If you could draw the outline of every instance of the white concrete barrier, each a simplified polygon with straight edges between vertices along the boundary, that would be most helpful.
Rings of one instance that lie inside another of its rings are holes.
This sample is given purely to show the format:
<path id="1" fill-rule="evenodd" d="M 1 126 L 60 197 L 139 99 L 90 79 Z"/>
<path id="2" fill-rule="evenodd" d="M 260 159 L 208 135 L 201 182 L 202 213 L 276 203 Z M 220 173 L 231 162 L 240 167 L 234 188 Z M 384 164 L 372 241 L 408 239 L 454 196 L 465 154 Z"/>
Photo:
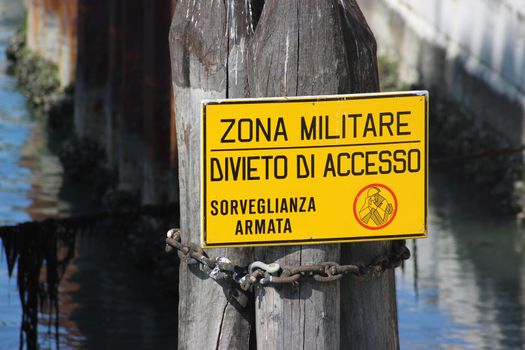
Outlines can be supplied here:
<path id="1" fill-rule="evenodd" d="M 498 0 L 357 0 L 360 5 L 377 40 L 379 52 L 388 54 L 400 62 L 400 79 L 405 83 L 417 83 L 459 102 L 479 120 L 487 122 L 503 135 L 510 138 L 513 143 L 523 143 L 525 107 L 525 1 Z"/>

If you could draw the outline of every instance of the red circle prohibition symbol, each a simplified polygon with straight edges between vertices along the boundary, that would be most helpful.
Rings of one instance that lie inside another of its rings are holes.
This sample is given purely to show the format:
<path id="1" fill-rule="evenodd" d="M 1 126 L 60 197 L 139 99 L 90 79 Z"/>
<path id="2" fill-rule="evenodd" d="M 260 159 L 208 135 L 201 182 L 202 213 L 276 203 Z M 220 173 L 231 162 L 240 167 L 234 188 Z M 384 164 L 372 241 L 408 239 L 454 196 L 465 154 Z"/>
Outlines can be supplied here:
<path id="1" fill-rule="evenodd" d="M 374 183 L 366 186 L 359 191 L 356 196 L 354 200 L 353 206 L 353 210 L 354 216 L 358 223 L 365 228 L 371 230 L 378 230 L 383 228 L 387 226 L 392 222 L 395 217 L 397 213 L 398 205 L 397 198 L 394 192 L 387 186 L 383 184 L 378 183 Z M 360 218 L 357 212 L 357 205 L 358 201 L 361 196 L 361 194 L 367 190 L 373 187 L 378 187 L 384 189 L 390 193 L 393 199 L 394 203 L 394 210 L 391 216 L 385 224 L 378 226 L 371 226 L 364 223 Z"/>

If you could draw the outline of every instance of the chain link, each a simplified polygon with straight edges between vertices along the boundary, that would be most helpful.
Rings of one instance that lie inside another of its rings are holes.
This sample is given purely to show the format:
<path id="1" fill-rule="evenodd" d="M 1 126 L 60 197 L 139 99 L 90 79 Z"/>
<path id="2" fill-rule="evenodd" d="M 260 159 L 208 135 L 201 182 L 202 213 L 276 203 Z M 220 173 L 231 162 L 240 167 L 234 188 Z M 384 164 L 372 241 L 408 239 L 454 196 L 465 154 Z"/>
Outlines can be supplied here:
<path id="1" fill-rule="evenodd" d="M 227 279 L 229 278 L 240 285 L 241 289 L 246 291 L 256 284 L 262 285 L 277 284 L 289 284 L 298 283 L 300 279 L 310 277 L 319 282 L 326 283 L 340 280 L 345 275 L 352 275 L 358 277 L 379 274 L 386 270 L 395 268 L 401 265 L 403 261 L 410 258 L 410 252 L 403 240 L 392 241 L 392 248 L 389 254 L 376 257 L 369 265 L 359 264 L 340 265 L 339 263 L 329 261 L 316 264 L 293 266 L 281 266 L 277 263 L 267 264 L 257 261 L 246 267 L 237 266 L 225 257 L 210 257 L 199 245 L 191 243 L 187 244 L 181 243 L 181 229 L 172 229 L 167 232 L 166 245 L 166 252 L 176 250 L 181 261 L 187 264 L 200 264 L 210 277 L 216 280 Z"/>

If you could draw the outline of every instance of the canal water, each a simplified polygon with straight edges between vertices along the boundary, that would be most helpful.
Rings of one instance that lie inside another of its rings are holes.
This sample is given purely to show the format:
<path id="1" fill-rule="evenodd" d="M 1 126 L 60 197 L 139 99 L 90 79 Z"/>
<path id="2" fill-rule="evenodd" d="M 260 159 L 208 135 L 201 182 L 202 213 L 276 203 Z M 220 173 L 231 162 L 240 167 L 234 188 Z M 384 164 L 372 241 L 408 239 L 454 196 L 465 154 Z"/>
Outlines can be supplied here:
<path id="1" fill-rule="evenodd" d="M 472 195 L 466 194 L 462 183 L 456 183 L 450 174 L 431 173 L 429 219 L 430 238 L 409 243 L 413 256 L 396 275 L 401 349 L 525 349 L 525 229 L 512 220 L 500 220 Z"/>
<path id="2" fill-rule="evenodd" d="M 178 309 L 169 293 L 163 292 L 149 272 L 137 269 L 126 254 L 119 253 L 122 242 L 101 235 L 64 231 L 53 233 L 54 249 L 35 260 L 24 254 L 35 254 L 32 249 L 47 241 L 50 230 L 38 230 L 31 226 L 19 232 L 21 240 L 4 239 L 0 262 L 0 350 L 34 346 L 33 340 L 42 349 L 119 348 L 174 348 L 174 317 Z M 512 220 L 500 220 L 469 194 L 465 193 L 451 174 L 432 172 L 430 180 L 430 238 L 409 243 L 413 256 L 396 274 L 401 349 L 523 349 L 525 345 L 525 262 L 523 258 L 525 247 L 525 230 Z M 78 202 L 63 183 L 60 162 L 51 151 L 44 120 L 29 112 L 13 78 L 6 74 L 7 62 L 0 54 L 0 226 L 14 225 L 23 222 L 83 214 L 72 203 Z M 23 17 L 22 1 L 0 0 L 0 52 L 4 51 L 8 38 L 21 25 Z M 28 292 L 27 288 L 35 288 L 53 296 L 53 279 L 45 286 L 30 279 L 28 269 L 45 266 L 59 272 L 57 294 L 43 305 L 34 305 L 35 293 Z"/>

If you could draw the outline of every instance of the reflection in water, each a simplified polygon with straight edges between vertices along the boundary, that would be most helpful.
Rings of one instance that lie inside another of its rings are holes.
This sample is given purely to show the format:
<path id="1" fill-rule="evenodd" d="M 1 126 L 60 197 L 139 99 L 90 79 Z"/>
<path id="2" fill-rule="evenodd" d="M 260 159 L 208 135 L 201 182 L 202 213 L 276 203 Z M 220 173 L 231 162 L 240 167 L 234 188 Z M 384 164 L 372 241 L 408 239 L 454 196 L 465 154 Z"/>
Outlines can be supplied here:
<path id="1" fill-rule="evenodd" d="M 20 329 L 19 342 L 29 349 L 44 348 L 66 348 L 70 349 L 89 348 L 122 348 L 149 349 L 173 347 L 177 340 L 176 328 L 178 296 L 176 281 L 177 264 L 174 256 L 163 254 L 163 238 L 152 236 L 151 232 L 165 232 L 168 227 L 176 226 L 177 209 L 172 207 L 162 208 L 149 207 L 141 211 L 91 217 L 60 220 L 47 220 L 41 223 L 29 223 L 0 228 L 0 238 L 4 247 L 8 271 L 16 275 L 22 310 L 22 321 Z M 0 347 L 5 340 L 0 332 Z"/>
<path id="2" fill-rule="evenodd" d="M 397 277 L 400 329 L 403 348 L 425 348 L 429 346 L 447 349 L 453 348 L 470 349 L 522 349 L 525 345 L 524 298 L 523 278 L 525 238 L 524 231 L 511 221 L 497 220 L 475 204 L 475 200 L 462 193 L 461 187 L 451 187 L 450 179 L 435 175 L 431 187 L 430 224 L 430 239 L 417 241 L 417 253 L 406 265 L 404 271 L 398 271 Z M 414 289 L 415 279 L 416 275 L 418 290 Z"/>
<path id="3" fill-rule="evenodd" d="M 21 157 L 19 161 L 19 166 L 25 169 L 30 169 L 30 173 L 27 179 L 30 189 L 26 195 L 27 199 L 31 202 L 23 209 L 33 220 L 43 220 L 51 217 L 55 218 L 62 217 L 66 217 L 72 214 L 72 209 L 70 204 L 62 199 L 61 193 L 63 186 L 63 169 L 57 155 L 52 153 L 49 148 L 49 139 L 46 126 L 47 120 L 40 116 L 31 120 L 29 132 L 30 136 L 26 141 L 21 151 Z"/>
<path id="4" fill-rule="evenodd" d="M 20 344 L 26 344 L 29 349 L 37 348 L 39 310 L 45 310 L 46 314 L 58 314 L 58 284 L 64 273 L 69 262 L 73 258 L 75 241 L 75 236 L 72 231 L 50 221 L 40 224 L 21 224 L 10 230 L 2 229 L 0 235 L 4 249 L 9 273 L 11 276 L 17 266 L 17 283 L 22 309 L 22 317 L 20 335 Z M 54 316 L 56 332 L 58 336 L 58 317 Z M 49 318 L 50 323 L 53 318 Z"/>
<path id="5" fill-rule="evenodd" d="M 6 75 L 7 62 L 4 56 L 4 51 L 10 36 L 22 20 L 23 12 L 22 1 L 13 1 L 1 0 L 0 5 L 0 225 L 8 224 L 22 221 L 31 218 L 22 210 L 31 203 L 25 194 L 30 190 L 29 179 L 31 175 L 30 170 L 19 165 L 20 151 L 30 134 L 30 121 L 25 106 L 24 97 L 16 91 L 16 84 L 14 79 Z"/>

